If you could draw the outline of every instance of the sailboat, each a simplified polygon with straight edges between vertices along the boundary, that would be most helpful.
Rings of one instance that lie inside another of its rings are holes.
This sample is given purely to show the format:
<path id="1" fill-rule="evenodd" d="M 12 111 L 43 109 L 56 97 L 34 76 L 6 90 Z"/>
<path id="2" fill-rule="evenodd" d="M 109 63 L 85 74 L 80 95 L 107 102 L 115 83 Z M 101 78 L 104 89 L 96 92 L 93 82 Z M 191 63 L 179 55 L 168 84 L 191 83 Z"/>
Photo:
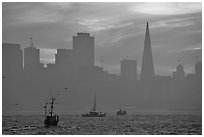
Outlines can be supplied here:
<path id="1" fill-rule="evenodd" d="M 46 127 L 53 126 L 57 126 L 59 119 L 58 115 L 55 115 L 53 110 L 54 108 L 54 101 L 57 100 L 53 97 L 52 96 L 51 101 L 50 103 L 47 103 L 47 99 L 46 102 L 46 103 L 44 107 L 45 109 L 45 117 L 44 124 Z M 51 104 L 50 107 L 48 115 L 47 113 L 47 108 L 48 104 Z"/>
<path id="2" fill-rule="evenodd" d="M 122 111 L 121 106 L 119 111 L 117 111 L 117 115 L 126 115 L 127 114 L 126 111 Z"/>
<path id="3" fill-rule="evenodd" d="M 81 115 L 84 117 L 105 117 L 106 115 L 106 113 L 101 112 L 97 112 L 96 109 L 96 95 L 94 95 L 94 103 L 93 107 L 89 113 L 83 114 Z"/>

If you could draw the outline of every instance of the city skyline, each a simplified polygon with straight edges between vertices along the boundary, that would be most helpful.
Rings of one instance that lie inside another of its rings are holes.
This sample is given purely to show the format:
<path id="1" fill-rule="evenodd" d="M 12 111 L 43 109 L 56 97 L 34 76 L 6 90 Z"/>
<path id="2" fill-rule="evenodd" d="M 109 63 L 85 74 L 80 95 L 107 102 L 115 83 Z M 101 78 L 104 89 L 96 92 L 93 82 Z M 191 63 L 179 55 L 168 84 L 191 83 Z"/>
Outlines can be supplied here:
<path id="1" fill-rule="evenodd" d="M 192 3 L 181 2 L 177 3 L 123 2 L 96 3 L 90 2 L 67 3 L 39 2 L 2 2 L 2 134 L 38 135 L 56 134 L 73 135 L 77 134 L 96 135 L 104 134 L 111 135 L 158 135 L 168 135 L 177 134 L 188 135 L 202 134 L 202 2 Z"/>
<path id="2" fill-rule="evenodd" d="M 54 62 L 54 54 L 56 53 L 56 49 L 65 48 L 72 48 L 72 36 L 79 32 L 87 32 L 95 37 L 95 64 L 102 67 L 111 73 L 118 74 L 120 73 L 120 61 L 127 56 L 130 59 L 137 60 L 138 75 L 141 71 L 143 46 L 146 23 L 148 20 L 151 35 L 153 58 L 155 66 L 155 75 L 170 75 L 177 65 L 179 64 L 177 60 L 181 59 L 181 63 L 184 67 L 186 73 L 193 73 L 197 55 L 201 61 L 201 39 L 202 34 L 201 29 L 202 25 L 201 16 L 201 3 L 126 3 L 43 3 L 3 3 L 3 42 L 8 42 L 19 43 L 24 48 L 29 46 L 29 37 L 33 37 L 34 46 L 41 49 L 41 62 L 46 63 Z M 149 7 L 157 7 L 156 11 Z M 122 13 L 119 17 L 118 12 Z"/>
<path id="3" fill-rule="evenodd" d="M 137 79 L 137 61 L 128 59 L 128 58 L 121 60 L 121 72 L 120 76 L 109 73 L 101 67 L 94 64 L 94 37 L 87 33 L 77 33 L 77 35 L 73 37 L 73 49 L 58 49 L 55 55 L 56 60 L 56 64 L 48 64 L 48 67 L 44 68 L 39 58 L 39 50 L 33 46 L 32 38 L 30 38 L 30 47 L 24 48 L 24 56 L 20 44 L 8 43 L 2 43 L 2 47 L 3 53 L 2 57 L 3 75 L 3 110 L 8 112 L 12 110 L 16 110 L 20 109 L 25 110 L 29 110 L 28 103 L 24 104 L 23 102 L 29 102 L 31 105 L 36 104 L 30 109 L 39 109 L 37 104 L 43 101 L 43 100 L 51 90 L 62 90 L 69 89 L 69 96 L 64 93 L 62 98 L 60 98 L 61 104 L 61 110 L 67 105 L 74 108 L 68 108 L 81 110 L 85 108 L 87 104 L 82 102 L 90 100 L 90 95 L 96 92 L 102 96 L 101 101 L 106 98 L 108 101 L 103 103 L 103 108 L 110 109 L 109 103 L 111 107 L 115 107 L 122 103 L 124 105 L 128 108 L 146 109 L 150 111 L 153 109 L 161 110 L 166 109 L 172 109 L 181 110 L 185 108 L 190 110 L 192 109 L 201 110 L 200 100 L 202 99 L 200 95 L 202 91 L 201 87 L 202 75 L 202 60 L 194 64 L 194 74 L 185 74 L 183 65 L 179 64 L 172 73 L 172 77 L 166 76 L 154 76 L 154 65 L 152 59 L 150 36 L 147 22 L 146 35 L 144 45 L 143 68 L 142 66 L 143 74 L 140 79 Z M 54 91 L 55 96 L 62 94 L 62 92 Z M 26 95 L 29 98 L 19 99 Z M 35 97 L 39 98 L 39 102 L 36 102 Z M 17 108 L 15 104 L 20 104 Z"/>

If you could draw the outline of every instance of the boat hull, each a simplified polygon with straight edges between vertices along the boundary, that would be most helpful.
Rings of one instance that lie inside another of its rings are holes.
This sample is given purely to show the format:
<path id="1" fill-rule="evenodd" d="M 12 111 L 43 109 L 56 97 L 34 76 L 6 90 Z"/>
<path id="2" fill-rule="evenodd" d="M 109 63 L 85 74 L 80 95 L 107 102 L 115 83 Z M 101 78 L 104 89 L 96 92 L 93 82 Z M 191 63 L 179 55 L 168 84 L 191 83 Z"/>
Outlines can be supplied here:
<path id="1" fill-rule="evenodd" d="M 46 127 L 53 126 L 57 126 L 59 119 L 60 118 L 56 115 L 54 116 L 47 116 L 45 120 L 44 119 L 44 124 Z"/>
<path id="2" fill-rule="evenodd" d="M 106 113 L 101 113 L 95 112 L 91 112 L 88 114 L 82 114 L 83 117 L 105 117 L 106 115 Z"/>
<path id="3" fill-rule="evenodd" d="M 118 110 L 117 115 L 126 115 L 127 114 L 126 111 L 119 111 Z"/>

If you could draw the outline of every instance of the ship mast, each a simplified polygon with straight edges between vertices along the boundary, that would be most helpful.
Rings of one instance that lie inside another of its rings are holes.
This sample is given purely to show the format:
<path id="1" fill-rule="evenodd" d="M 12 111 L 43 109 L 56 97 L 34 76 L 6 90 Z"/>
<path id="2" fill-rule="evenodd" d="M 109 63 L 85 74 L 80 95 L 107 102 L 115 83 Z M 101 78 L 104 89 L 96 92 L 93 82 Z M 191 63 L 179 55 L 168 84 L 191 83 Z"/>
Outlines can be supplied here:
<path id="1" fill-rule="evenodd" d="M 53 114 L 53 110 L 54 102 L 55 98 L 53 96 L 51 99 L 51 104 L 50 113 L 51 117 Z"/>
<path id="2" fill-rule="evenodd" d="M 93 110 L 95 113 L 96 109 L 96 95 L 94 93 L 94 103 Z"/>
<path id="3" fill-rule="evenodd" d="M 47 115 L 47 101 L 46 99 L 46 103 L 44 107 L 45 109 L 45 118 Z"/>

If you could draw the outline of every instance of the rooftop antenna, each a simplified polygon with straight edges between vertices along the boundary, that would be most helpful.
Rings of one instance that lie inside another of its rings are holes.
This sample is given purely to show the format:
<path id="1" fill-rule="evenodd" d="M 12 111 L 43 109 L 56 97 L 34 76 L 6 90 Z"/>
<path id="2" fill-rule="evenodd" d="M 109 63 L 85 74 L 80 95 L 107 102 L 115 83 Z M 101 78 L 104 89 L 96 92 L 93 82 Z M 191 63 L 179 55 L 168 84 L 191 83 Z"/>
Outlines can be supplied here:
<path id="1" fill-rule="evenodd" d="M 33 40 L 31 36 L 30 41 L 30 47 L 33 47 Z"/>
<path id="2" fill-rule="evenodd" d="M 94 103 L 93 110 L 95 113 L 96 109 L 96 92 L 94 95 Z"/>

